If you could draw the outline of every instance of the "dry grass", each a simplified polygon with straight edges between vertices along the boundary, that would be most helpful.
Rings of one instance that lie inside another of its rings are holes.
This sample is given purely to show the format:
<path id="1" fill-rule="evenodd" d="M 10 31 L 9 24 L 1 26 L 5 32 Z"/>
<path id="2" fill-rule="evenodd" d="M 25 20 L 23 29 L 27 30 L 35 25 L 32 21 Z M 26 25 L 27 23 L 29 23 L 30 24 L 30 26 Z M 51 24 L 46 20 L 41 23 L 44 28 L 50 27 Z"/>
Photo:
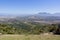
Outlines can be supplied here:
<path id="1" fill-rule="evenodd" d="M 0 35 L 0 40 L 60 40 L 60 36 L 58 35 Z"/>

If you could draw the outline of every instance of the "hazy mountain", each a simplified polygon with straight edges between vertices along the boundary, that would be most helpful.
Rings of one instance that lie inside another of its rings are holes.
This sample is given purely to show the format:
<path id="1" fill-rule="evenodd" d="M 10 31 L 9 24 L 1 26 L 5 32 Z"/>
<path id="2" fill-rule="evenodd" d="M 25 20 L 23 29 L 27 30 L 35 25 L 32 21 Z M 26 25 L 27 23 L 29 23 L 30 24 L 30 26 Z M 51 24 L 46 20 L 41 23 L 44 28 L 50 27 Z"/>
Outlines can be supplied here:
<path id="1" fill-rule="evenodd" d="M 38 22 L 43 23 L 41 22 L 45 23 L 58 22 L 60 23 L 60 13 L 55 13 L 53 14 L 45 12 L 39 12 L 39 13 L 32 15 L 27 15 L 29 14 L 25 15 L 27 14 L 24 15 L 24 14 L 20 16 L 21 15 L 14 15 L 16 16 L 11 15 L 13 16 L 7 15 L 2 15 L 4 16 L 0 15 L 0 23 L 1 21 L 6 22 L 13 22 L 17 21 L 26 22 Z"/>
<path id="2" fill-rule="evenodd" d="M 46 23 L 52 23 L 50 22 L 56 23 L 60 23 L 60 14 L 58 13 L 52 14 L 44 12 L 42 12 L 29 16 L 28 16 L 21 18 L 25 21 L 36 22 L 38 22 L 43 23 L 41 22 Z"/>

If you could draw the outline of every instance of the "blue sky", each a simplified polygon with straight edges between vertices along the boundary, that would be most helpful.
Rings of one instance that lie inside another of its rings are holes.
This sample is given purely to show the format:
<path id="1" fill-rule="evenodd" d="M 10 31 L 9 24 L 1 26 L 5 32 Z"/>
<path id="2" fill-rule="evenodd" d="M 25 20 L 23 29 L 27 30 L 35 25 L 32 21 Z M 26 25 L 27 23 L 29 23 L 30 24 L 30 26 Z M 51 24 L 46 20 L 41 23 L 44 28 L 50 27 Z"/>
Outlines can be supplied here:
<path id="1" fill-rule="evenodd" d="M 60 0 L 0 0 L 0 13 L 11 14 L 34 14 L 40 12 L 47 12 L 51 13 L 60 12 Z"/>

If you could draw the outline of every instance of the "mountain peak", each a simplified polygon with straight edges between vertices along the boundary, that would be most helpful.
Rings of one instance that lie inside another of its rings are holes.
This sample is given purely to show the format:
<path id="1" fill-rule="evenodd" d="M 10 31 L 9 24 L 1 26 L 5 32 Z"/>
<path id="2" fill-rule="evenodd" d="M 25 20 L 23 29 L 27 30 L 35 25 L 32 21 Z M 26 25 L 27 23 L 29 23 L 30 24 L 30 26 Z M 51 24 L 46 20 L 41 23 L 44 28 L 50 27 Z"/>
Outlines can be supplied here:
<path id="1" fill-rule="evenodd" d="M 44 12 L 40 12 L 37 14 L 49 14 L 51 13 Z"/>

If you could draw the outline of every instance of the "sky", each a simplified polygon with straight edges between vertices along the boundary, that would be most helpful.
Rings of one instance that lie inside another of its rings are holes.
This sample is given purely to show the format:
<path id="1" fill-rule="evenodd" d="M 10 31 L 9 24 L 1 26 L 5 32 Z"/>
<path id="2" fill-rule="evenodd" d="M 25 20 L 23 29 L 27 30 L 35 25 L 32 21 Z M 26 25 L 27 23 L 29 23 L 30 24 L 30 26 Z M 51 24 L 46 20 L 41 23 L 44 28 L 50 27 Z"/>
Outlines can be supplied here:
<path id="1" fill-rule="evenodd" d="M 0 0 L 0 14 L 33 14 L 41 12 L 45 12 L 52 13 L 60 12 L 60 0 Z"/>

